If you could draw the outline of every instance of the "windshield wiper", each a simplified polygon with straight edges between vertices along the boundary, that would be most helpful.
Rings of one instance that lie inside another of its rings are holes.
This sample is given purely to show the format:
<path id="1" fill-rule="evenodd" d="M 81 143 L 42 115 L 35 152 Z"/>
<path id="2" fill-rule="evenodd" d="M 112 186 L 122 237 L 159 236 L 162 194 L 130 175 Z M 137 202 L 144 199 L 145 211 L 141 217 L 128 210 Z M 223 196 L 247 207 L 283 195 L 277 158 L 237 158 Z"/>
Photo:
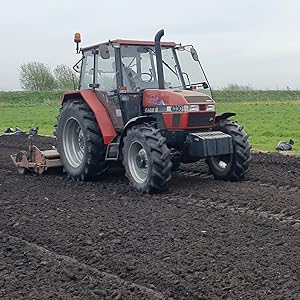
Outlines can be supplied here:
<path id="1" fill-rule="evenodd" d="M 177 72 L 172 69 L 163 59 L 162 62 L 171 72 L 173 72 L 178 78 L 178 76 Z"/>

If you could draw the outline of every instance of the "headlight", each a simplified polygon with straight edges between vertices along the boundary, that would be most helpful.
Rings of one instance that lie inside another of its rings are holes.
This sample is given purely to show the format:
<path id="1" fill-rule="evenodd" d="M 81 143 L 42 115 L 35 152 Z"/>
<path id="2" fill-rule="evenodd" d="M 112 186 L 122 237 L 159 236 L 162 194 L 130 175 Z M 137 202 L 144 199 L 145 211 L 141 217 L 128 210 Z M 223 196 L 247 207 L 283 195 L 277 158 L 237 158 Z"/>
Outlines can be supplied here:
<path id="1" fill-rule="evenodd" d="M 187 112 L 199 112 L 200 108 L 199 110 L 199 105 L 195 104 L 193 105 L 184 105 L 184 111 Z"/>
<path id="2" fill-rule="evenodd" d="M 215 111 L 215 105 L 214 104 L 211 104 L 207 105 L 207 111 Z"/>

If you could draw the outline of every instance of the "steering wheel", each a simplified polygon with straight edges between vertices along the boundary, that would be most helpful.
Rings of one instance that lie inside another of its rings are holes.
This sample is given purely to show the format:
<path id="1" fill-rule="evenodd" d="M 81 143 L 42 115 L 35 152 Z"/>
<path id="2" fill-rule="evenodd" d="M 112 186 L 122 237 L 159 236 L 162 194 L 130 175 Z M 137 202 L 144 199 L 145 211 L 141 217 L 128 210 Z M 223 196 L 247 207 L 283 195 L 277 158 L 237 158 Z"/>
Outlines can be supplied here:
<path id="1" fill-rule="evenodd" d="M 137 79 L 142 81 L 143 82 L 151 82 L 151 81 L 153 77 L 151 73 L 141 72 L 143 73 L 138 73 L 134 75 L 133 74 L 133 79 Z M 143 79 L 142 76 L 145 75 L 148 77 L 149 77 L 149 79 L 145 78 L 147 79 Z"/>

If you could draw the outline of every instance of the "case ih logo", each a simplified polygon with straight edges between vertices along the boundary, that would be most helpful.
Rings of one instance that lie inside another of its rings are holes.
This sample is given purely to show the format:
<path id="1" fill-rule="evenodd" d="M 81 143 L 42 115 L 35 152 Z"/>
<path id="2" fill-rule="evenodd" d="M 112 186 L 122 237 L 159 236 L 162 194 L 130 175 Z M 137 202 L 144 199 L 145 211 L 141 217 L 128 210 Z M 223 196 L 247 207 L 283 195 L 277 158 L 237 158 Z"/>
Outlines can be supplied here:
<path id="1" fill-rule="evenodd" d="M 149 102 L 152 104 L 156 105 L 157 106 L 165 105 L 164 100 L 160 99 L 156 96 L 150 96 Z"/>

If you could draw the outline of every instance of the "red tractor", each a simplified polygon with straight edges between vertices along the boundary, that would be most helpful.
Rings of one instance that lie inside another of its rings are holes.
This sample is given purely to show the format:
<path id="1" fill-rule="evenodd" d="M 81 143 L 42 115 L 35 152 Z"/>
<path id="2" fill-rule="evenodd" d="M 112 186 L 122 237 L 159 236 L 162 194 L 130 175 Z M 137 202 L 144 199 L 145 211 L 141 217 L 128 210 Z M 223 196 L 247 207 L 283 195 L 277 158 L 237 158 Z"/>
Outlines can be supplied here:
<path id="1" fill-rule="evenodd" d="M 56 128 L 57 148 L 64 169 L 68 176 L 76 180 L 88 180 L 104 173 L 116 161 L 122 162 L 130 184 L 138 191 L 150 193 L 165 190 L 168 186 L 172 172 L 182 163 L 189 163 L 205 159 L 213 176 L 218 179 L 234 181 L 241 179 L 248 170 L 251 157 L 248 136 L 240 125 L 226 119 L 235 113 L 227 113 L 217 116 L 209 84 L 194 47 L 190 45 L 186 46 L 172 42 L 160 42 L 165 31 L 161 30 L 156 35 L 154 41 L 115 40 L 80 49 L 83 58 L 73 67 L 80 73 L 79 90 L 65 92 L 62 98 L 62 104 Z M 80 35 L 76 33 L 77 53 Z"/>

